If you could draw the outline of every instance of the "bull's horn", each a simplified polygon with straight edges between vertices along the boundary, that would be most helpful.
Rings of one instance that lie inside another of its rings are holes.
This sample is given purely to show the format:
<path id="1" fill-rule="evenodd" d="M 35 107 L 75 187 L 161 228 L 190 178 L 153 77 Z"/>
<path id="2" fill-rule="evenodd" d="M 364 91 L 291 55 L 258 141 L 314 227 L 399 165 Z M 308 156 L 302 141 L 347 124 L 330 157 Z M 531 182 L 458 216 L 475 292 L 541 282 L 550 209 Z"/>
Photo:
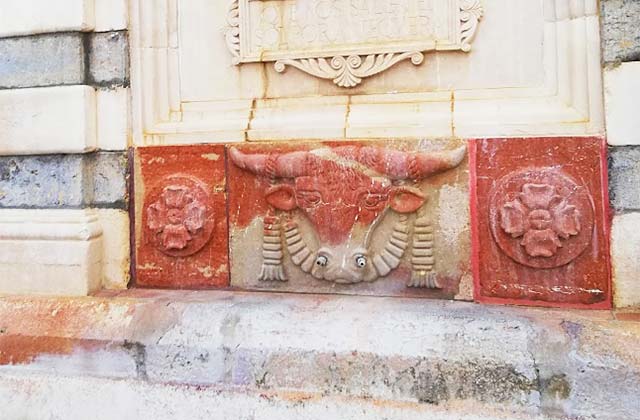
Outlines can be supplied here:
<path id="1" fill-rule="evenodd" d="M 388 149 L 377 149 L 378 154 L 378 158 L 374 160 L 375 170 L 395 180 L 408 179 L 422 179 L 434 174 L 451 169 L 459 165 L 464 159 L 466 152 L 466 146 L 461 147 L 450 151 L 432 152 L 406 152 Z M 375 153 L 374 148 L 365 147 L 361 149 L 360 155 L 363 160 L 371 162 L 371 155 Z"/>
<path id="2" fill-rule="evenodd" d="M 229 149 L 230 157 L 234 164 L 240 168 L 244 169 L 256 174 L 281 178 L 293 178 L 306 175 L 309 171 L 308 164 L 308 160 L 311 155 L 305 151 L 301 151 L 282 154 L 275 153 L 271 154 L 246 154 L 233 147 Z"/>

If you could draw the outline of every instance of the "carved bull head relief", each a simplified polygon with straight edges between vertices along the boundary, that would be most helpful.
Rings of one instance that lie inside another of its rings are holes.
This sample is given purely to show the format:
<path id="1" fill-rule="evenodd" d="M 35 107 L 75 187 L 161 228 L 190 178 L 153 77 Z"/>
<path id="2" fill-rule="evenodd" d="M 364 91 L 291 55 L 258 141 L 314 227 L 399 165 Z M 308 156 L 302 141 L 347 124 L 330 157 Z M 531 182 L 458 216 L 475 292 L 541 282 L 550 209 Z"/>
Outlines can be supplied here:
<path id="1" fill-rule="evenodd" d="M 398 266 L 408 247 L 412 233 L 409 224 L 409 216 L 417 212 L 426 201 L 426 197 L 417 186 L 416 182 L 459 165 L 465 157 L 465 147 L 446 152 L 406 152 L 375 146 L 340 146 L 309 151 L 263 154 L 246 154 L 232 147 L 229 152 L 232 162 L 240 168 L 271 180 L 271 184 L 263 196 L 276 213 L 288 214 L 298 210 L 311 224 L 320 246 L 313 248 L 306 244 L 296 222 L 291 220 L 282 227 L 280 217 L 270 216 L 265 222 L 264 263 L 261 280 L 286 280 L 282 268 L 281 233 L 293 263 L 316 278 L 339 283 L 355 283 L 375 280 L 386 275 Z M 389 211 L 397 213 L 399 217 L 382 250 L 374 254 L 370 246 L 371 234 Z M 414 266 L 430 268 L 433 264 L 420 264 L 420 254 Z M 429 282 L 421 281 L 411 285 L 429 286 Z"/>

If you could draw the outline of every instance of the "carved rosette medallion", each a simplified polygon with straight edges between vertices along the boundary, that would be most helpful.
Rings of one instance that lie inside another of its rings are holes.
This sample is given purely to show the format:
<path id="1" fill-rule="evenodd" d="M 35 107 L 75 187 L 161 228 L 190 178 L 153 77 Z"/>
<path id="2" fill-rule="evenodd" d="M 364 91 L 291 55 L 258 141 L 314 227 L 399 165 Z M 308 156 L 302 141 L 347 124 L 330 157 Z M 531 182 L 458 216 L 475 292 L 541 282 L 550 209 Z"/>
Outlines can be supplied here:
<path id="1" fill-rule="evenodd" d="M 427 0 L 417 2 L 409 0 L 384 0 L 377 2 L 363 2 L 351 0 L 284 0 L 277 2 L 262 0 L 231 0 L 228 7 L 225 40 L 234 65 L 253 62 L 274 62 L 275 70 L 281 74 L 290 66 L 316 77 L 333 81 L 338 87 L 351 88 L 357 86 L 366 78 L 380 73 L 402 61 L 409 60 L 416 66 L 424 61 L 424 51 L 469 51 L 484 11 L 481 0 L 454 0 L 446 2 Z"/>
<path id="2" fill-rule="evenodd" d="M 493 236 L 502 251 L 517 262 L 526 266 L 543 269 L 559 267 L 569 263 L 583 253 L 590 243 L 594 226 L 594 214 L 591 197 L 586 189 L 567 176 L 549 168 L 542 168 L 511 174 L 500 180 L 490 196 L 490 224 Z"/>
<path id="3" fill-rule="evenodd" d="M 206 189 L 205 184 L 193 177 L 181 176 L 172 176 L 164 179 L 152 191 L 148 198 L 143 214 L 143 223 L 147 239 L 159 250 L 165 254 L 174 257 L 185 257 L 196 253 L 209 241 L 214 227 L 213 209 L 208 206 L 209 199 Z"/>

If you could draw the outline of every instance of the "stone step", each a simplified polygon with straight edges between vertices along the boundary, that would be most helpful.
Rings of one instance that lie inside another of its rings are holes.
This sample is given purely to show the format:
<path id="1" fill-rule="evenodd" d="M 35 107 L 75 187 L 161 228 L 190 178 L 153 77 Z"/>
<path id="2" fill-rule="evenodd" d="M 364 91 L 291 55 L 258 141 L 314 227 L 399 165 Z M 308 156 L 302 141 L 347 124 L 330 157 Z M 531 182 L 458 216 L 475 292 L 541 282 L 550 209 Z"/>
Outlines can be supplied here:
<path id="1" fill-rule="evenodd" d="M 640 409 L 640 353 L 637 348 L 640 323 L 620 320 L 610 311 L 564 311 L 475 305 L 470 303 L 391 298 L 216 292 L 174 292 L 137 290 L 110 296 L 59 299 L 6 297 L 0 303 L 0 405 L 17 414 L 21 407 L 33 407 L 34 413 L 26 418 L 47 418 L 45 412 L 68 418 L 86 418 L 92 407 L 106 406 L 95 418 L 129 418 L 116 410 L 139 414 L 130 418 L 248 418 L 531 419 L 595 418 L 616 420 L 634 419 Z M 227 415 L 211 416 L 214 408 Z"/>

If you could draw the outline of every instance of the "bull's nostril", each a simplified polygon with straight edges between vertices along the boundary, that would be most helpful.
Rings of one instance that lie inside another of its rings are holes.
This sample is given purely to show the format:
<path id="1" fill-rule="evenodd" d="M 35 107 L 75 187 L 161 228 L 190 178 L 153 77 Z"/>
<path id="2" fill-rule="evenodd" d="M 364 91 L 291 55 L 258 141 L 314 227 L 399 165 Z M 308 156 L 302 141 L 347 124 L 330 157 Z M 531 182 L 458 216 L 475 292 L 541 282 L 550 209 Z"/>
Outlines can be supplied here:
<path id="1" fill-rule="evenodd" d="M 355 260 L 356 264 L 359 268 L 364 268 L 367 264 L 367 258 L 363 255 L 357 255 Z"/>
<path id="2" fill-rule="evenodd" d="M 324 267 L 328 264 L 328 259 L 326 256 L 322 255 L 321 255 L 317 257 L 315 262 L 317 266 Z"/>

